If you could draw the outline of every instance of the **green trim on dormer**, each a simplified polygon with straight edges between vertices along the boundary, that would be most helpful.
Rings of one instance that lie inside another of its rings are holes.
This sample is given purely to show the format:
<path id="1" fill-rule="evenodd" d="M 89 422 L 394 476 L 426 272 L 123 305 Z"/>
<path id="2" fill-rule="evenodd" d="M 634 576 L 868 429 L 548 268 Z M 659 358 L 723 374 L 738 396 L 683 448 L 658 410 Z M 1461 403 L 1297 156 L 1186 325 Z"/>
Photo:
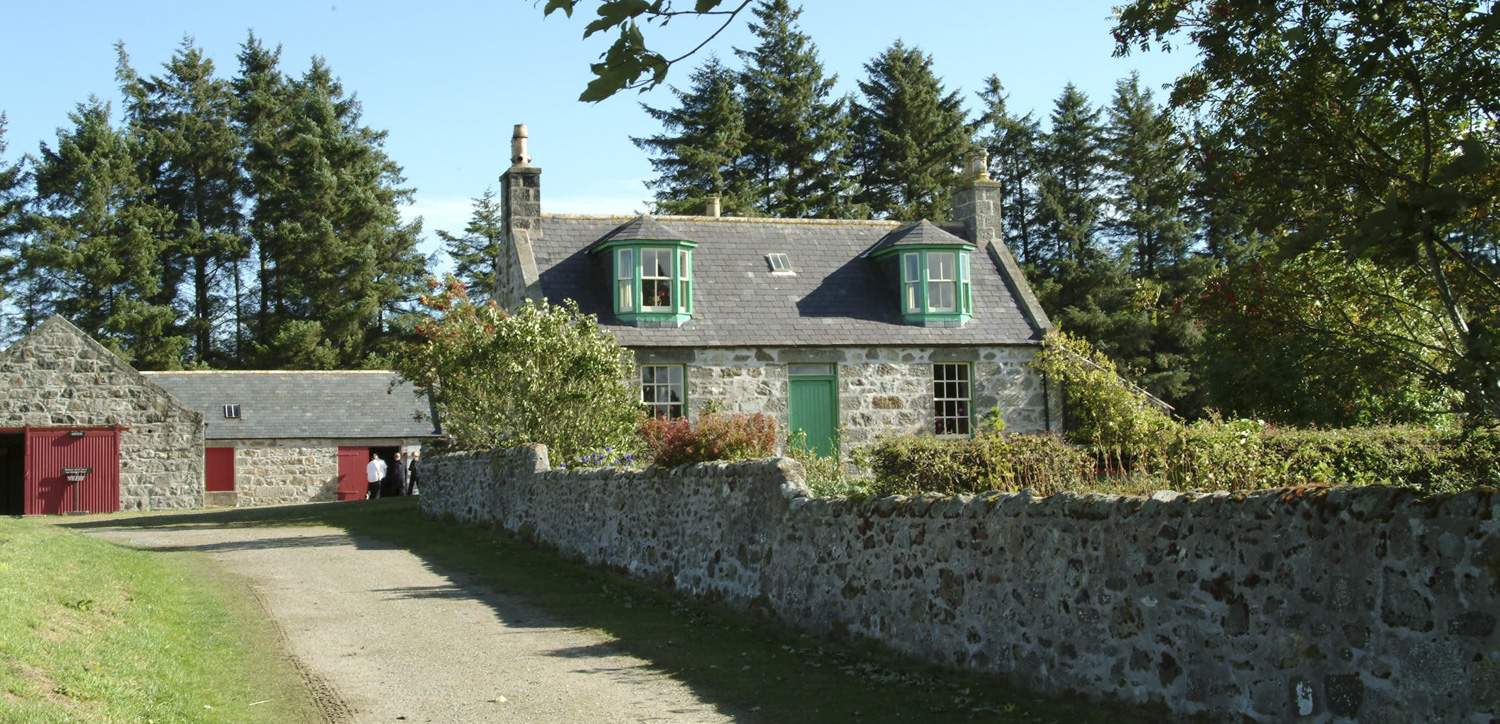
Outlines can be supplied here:
<path id="1" fill-rule="evenodd" d="M 682 323 L 690 320 L 693 312 L 692 285 L 692 251 L 698 244 L 685 240 L 660 240 L 631 239 L 610 241 L 591 248 L 590 253 L 609 253 L 609 281 L 613 312 L 621 321 L 640 322 Z"/>
<path id="2" fill-rule="evenodd" d="M 897 265 L 899 304 L 906 323 L 954 322 L 964 323 L 973 315 L 972 285 L 971 281 L 972 247 L 944 244 L 940 245 L 913 245 L 890 247 L 871 256 L 877 259 L 895 256 Z"/>

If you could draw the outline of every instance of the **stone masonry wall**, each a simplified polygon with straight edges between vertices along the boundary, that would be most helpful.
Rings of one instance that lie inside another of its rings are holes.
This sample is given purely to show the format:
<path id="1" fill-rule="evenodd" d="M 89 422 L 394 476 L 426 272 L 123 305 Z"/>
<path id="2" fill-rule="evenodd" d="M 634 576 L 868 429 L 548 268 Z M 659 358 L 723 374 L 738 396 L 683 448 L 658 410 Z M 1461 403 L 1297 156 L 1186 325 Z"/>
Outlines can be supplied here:
<path id="1" fill-rule="evenodd" d="M 1036 354 L 1036 347 L 934 348 L 877 347 L 869 348 L 717 348 L 690 350 L 638 350 L 637 361 L 641 364 L 685 364 L 689 418 L 698 416 L 710 400 L 722 402 L 727 413 L 764 413 L 776 419 L 780 430 L 789 429 L 788 364 L 831 364 L 837 366 L 839 422 L 845 451 L 870 444 L 881 433 L 932 431 L 933 425 L 933 364 L 937 362 L 965 362 L 973 366 L 975 421 L 992 409 L 1000 409 L 1011 432 L 1041 432 L 1056 428 L 1061 417 L 1056 409 L 1049 418 L 1041 375 L 1029 366 Z"/>
<path id="2" fill-rule="evenodd" d="M 848 632 L 940 665 L 1002 674 L 1041 691 L 1082 693 L 1164 705 L 1178 716 L 1251 722 L 1491 722 L 1500 711 L 1500 496 L 1491 490 L 1428 498 L 1384 487 L 1137 497 L 1007 494 L 855 500 L 810 498 L 798 464 L 787 459 L 689 466 L 670 471 L 549 471 L 545 448 L 532 446 L 494 453 L 444 456 L 429 461 L 421 508 L 426 517 L 521 532 L 580 562 L 623 568 L 638 577 L 744 609 L 766 610 L 786 624 L 819 634 Z"/>
<path id="3" fill-rule="evenodd" d="M 297 439 L 275 440 L 252 439 L 248 440 L 210 440 L 209 447 L 235 447 L 235 505 L 239 507 L 330 501 L 337 500 L 338 478 L 337 450 L 340 446 L 401 447 L 401 441 L 384 439 Z M 416 446 L 403 446 L 404 453 L 419 450 Z"/>
<path id="4" fill-rule="evenodd" d="M 123 361 L 59 317 L 44 322 L 0 356 L 0 427 L 91 427 L 124 426 L 119 435 L 121 510 L 153 510 L 203 507 L 203 421 L 200 413 L 181 405 Z"/>

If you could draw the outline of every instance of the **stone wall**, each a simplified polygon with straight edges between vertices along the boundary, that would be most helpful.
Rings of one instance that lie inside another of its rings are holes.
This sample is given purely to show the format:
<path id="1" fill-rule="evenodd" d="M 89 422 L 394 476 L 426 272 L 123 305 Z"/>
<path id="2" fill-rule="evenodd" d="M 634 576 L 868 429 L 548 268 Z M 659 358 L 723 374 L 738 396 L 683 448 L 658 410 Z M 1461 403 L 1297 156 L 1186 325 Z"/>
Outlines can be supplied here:
<path id="1" fill-rule="evenodd" d="M 722 402 L 727 413 L 763 413 L 776 419 L 780 430 L 789 429 L 788 364 L 835 364 L 839 391 L 838 407 L 844 452 L 869 444 L 881 433 L 920 432 L 933 430 L 933 363 L 962 361 L 972 365 L 974 420 L 994 409 L 1000 409 L 1009 431 L 1040 432 L 1058 428 L 1060 410 L 1047 410 L 1048 396 L 1040 374 L 1030 367 L 1038 348 L 1029 346 L 973 348 L 760 348 L 636 349 L 638 364 L 685 364 L 689 418 L 699 416 L 710 401 Z"/>
<path id="2" fill-rule="evenodd" d="M 203 507 L 203 421 L 200 413 L 183 405 L 61 317 L 51 317 L 0 355 L 0 427 L 123 427 L 119 434 L 121 510 L 151 510 Z"/>
<path id="3" fill-rule="evenodd" d="M 521 532 L 581 562 L 622 568 L 634 576 L 772 615 L 804 631 L 862 636 L 936 664 L 1002 674 L 1035 689 L 1159 703 L 1178 715 L 1252 722 L 1490 722 L 1500 711 L 1500 644 L 1500 498 L 1493 490 L 1430 498 L 1382 487 L 1135 497 L 1008 494 L 857 501 L 809 498 L 798 463 L 782 459 L 645 471 L 549 471 L 545 448 L 534 446 L 490 454 L 455 455 L 429 460 L 422 506 L 424 516 Z"/>
<path id="4" fill-rule="evenodd" d="M 235 447 L 235 488 L 234 505 L 241 507 L 331 501 L 337 500 L 338 478 L 337 450 L 342 446 L 377 447 L 402 447 L 403 452 L 419 451 L 419 446 L 403 445 L 401 440 L 381 439 L 293 439 L 276 440 L 251 439 L 247 440 L 209 440 L 208 447 Z"/>

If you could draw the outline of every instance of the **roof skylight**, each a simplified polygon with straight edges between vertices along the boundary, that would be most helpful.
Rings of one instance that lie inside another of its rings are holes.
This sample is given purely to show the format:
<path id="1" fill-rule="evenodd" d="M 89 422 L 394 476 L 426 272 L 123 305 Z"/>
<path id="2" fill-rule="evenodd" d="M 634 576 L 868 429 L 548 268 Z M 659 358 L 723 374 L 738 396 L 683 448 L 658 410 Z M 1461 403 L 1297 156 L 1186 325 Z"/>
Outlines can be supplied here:
<path id="1" fill-rule="evenodd" d="M 790 274 L 794 273 L 790 263 L 787 253 L 770 253 L 765 256 L 773 274 Z"/>

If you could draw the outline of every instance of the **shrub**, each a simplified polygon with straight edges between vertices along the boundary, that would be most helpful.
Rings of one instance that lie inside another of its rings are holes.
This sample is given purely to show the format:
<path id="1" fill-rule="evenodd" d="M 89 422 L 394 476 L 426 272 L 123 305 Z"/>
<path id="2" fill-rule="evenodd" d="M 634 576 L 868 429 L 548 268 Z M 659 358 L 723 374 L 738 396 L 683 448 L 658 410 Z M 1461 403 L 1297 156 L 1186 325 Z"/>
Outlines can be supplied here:
<path id="1" fill-rule="evenodd" d="M 875 478 L 867 492 L 878 497 L 895 494 L 912 495 L 924 492 L 948 494 L 1031 488 L 1045 494 L 1076 489 L 1089 473 L 1091 462 L 1083 451 L 1055 436 L 1037 435 L 991 435 L 962 440 L 939 439 L 925 435 L 883 437 L 860 455 L 867 460 Z"/>
<path id="2" fill-rule="evenodd" d="M 421 298 L 429 318 L 414 328 L 420 339 L 394 360 L 397 371 L 431 401 L 444 430 L 459 449 L 487 449 L 529 443 L 545 443 L 555 464 L 571 465 L 602 449 L 626 450 L 638 444 L 635 432 L 641 414 L 637 391 L 626 382 L 635 369 L 628 355 L 607 332 L 601 331 L 592 315 L 582 314 L 571 300 L 560 306 L 529 301 L 510 313 L 493 304 L 475 305 L 469 300 L 462 284 L 450 277 L 445 285 L 431 281 L 432 293 Z"/>
<path id="3" fill-rule="evenodd" d="M 1044 373 L 1061 384 L 1067 404 L 1066 433 L 1069 439 L 1113 455 L 1123 465 L 1148 452 L 1161 449 L 1180 426 L 1144 392 L 1125 381 L 1117 372 L 1114 363 L 1083 340 L 1059 331 L 1048 332 L 1036 364 Z"/>
<path id="4" fill-rule="evenodd" d="M 814 496 L 823 497 L 861 495 L 867 492 L 864 485 L 850 476 L 837 452 L 828 456 L 820 455 L 816 449 L 807 443 L 807 434 L 803 431 L 799 431 L 788 438 L 786 456 L 796 460 L 803 465 L 807 484 Z"/>
<path id="5" fill-rule="evenodd" d="M 776 426 L 773 418 L 757 413 L 753 415 L 704 414 L 695 423 L 683 418 L 648 418 L 640 428 L 640 435 L 654 464 L 663 467 L 674 467 L 685 464 L 723 460 L 728 461 L 769 457 L 775 452 Z"/>

